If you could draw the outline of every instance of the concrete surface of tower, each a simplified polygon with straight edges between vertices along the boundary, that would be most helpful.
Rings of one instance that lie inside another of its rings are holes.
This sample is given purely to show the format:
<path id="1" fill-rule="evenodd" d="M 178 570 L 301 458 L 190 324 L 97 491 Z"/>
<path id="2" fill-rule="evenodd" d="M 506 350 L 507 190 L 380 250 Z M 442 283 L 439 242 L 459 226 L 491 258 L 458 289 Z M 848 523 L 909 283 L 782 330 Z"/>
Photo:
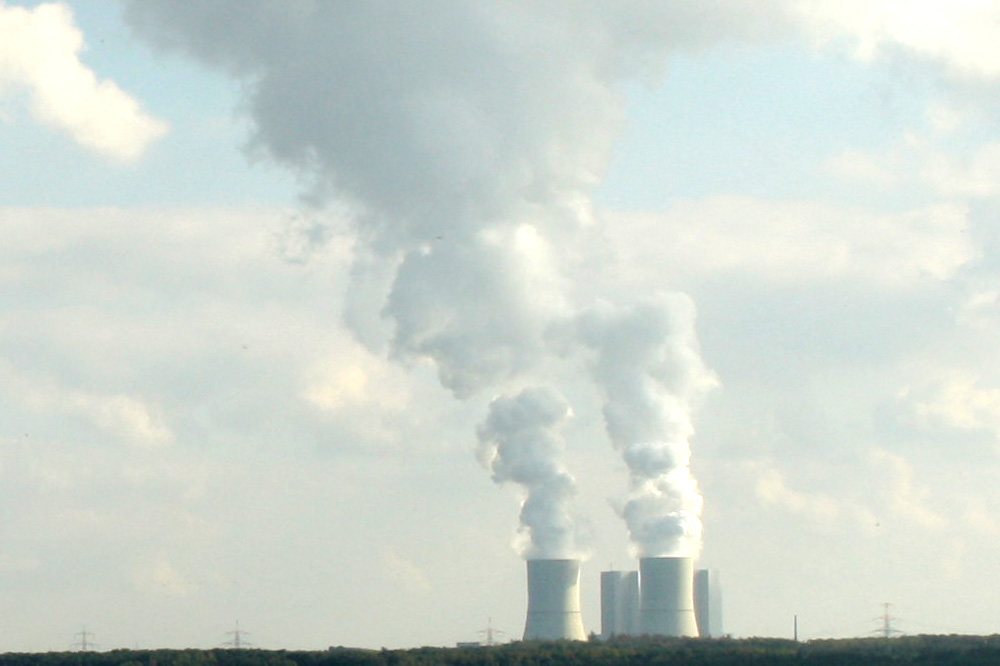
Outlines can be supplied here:
<path id="1" fill-rule="evenodd" d="M 722 608 L 722 599 L 718 571 L 709 569 L 698 569 L 694 575 L 694 604 L 697 623 L 700 637 L 720 637 L 724 635 Z"/>
<path id="2" fill-rule="evenodd" d="M 536 559 L 527 561 L 528 605 L 524 640 L 587 640 L 580 608 L 580 561 L 573 559 Z"/>
<path id="3" fill-rule="evenodd" d="M 693 562 L 691 558 L 683 557 L 652 557 L 640 559 L 639 581 L 640 585 L 640 633 L 650 635 L 695 637 L 699 635 L 694 611 L 693 590 Z"/>
<path id="4" fill-rule="evenodd" d="M 601 575 L 601 638 L 606 639 L 616 636 L 630 636 L 639 634 L 639 583 L 637 571 L 603 571 Z"/>

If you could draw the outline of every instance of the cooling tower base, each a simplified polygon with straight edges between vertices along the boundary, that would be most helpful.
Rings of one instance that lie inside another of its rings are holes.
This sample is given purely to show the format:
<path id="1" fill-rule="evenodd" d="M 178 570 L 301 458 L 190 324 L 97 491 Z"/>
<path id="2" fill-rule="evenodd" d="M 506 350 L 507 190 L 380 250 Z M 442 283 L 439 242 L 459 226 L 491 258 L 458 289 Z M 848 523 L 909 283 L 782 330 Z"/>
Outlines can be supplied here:
<path id="1" fill-rule="evenodd" d="M 695 637 L 699 635 L 695 616 L 693 598 L 693 563 L 690 558 L 672 557 L 663 558 L 644 558 L 640 560 L 640 629 L 643 634 L 666 636 Z"/>
<path id="2" fill-rule="evenodd" d="M 581 616 L 579 583 L 580 565 L 579 560 L 527 560 L 528 604 L 524 640 L 587 640 Z"/>

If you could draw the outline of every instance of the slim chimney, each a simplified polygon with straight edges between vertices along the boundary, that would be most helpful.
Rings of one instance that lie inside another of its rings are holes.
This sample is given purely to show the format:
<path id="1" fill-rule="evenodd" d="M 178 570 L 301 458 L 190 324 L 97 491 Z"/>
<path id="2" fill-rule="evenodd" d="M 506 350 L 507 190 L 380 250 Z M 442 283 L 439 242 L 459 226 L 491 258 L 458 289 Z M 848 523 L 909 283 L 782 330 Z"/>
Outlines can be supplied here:
<path id="1" fill-rule="evenodd" d="M 694 611 L 693 594 L 693 562 L 691 558 L 680 557 L 640 558 L 640 613 L 641 633 L 651 635 L 696 637 L 699 635 Z"/>
<path id="2" fill-rule="evenodd" d="M 586 640 L 587 636 L 582 621 L 580 606 L 580 561 L 571 559 L 535 559 L 527 561 L 528 605 L 524 640 Z"/>

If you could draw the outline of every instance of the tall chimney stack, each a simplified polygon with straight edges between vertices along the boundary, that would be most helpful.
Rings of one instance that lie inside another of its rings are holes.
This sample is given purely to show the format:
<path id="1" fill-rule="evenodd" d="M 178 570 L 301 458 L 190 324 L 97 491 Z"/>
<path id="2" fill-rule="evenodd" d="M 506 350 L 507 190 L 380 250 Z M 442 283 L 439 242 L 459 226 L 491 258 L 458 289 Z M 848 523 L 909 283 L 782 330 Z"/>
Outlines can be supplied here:
<path id="1" fill-rule="evenodd" d="M 640 615 L 641 633 L 650 635 L 695 637 L 699 635 L 694 611 L 693 592 L 693 562 L 691 558 L 681 557 L 640 558 Z"/>
<path id="2" fill-rule="evenodd" d="M 580 561 L 572 559 L 535 559 L 527 561 L 528 604 L 524 640 L 586 640 L 587 636 L 582 621 L 580 606 Z"/>

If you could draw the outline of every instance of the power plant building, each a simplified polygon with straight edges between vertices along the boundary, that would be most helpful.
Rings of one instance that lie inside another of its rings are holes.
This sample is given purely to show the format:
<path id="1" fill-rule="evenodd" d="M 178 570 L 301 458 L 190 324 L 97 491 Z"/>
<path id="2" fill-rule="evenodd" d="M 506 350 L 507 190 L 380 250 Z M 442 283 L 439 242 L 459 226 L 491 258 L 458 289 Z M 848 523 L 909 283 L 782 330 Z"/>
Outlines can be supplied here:
<path id="1" fill-rule="evenodd" d="M 700 637 L 720 637 L 724 635 L 722 616 L 722 603 L 718 572 L 714 570 L 700 569 L 695 572 L 694 579 L 694 602 L 696 619 Z"/>
<path id="2" fill-rule="evenodd" d="M 723 635 L 721 592 L 716 571 L 704 569 L 694 572 L 692 558 L 675 557 L 641 558 L 639 571 L 606 571 L 601 573 L 601 638 L 606 639 L 621 635 L 649 635 L 687 637 L 717 637 Z"/>
<path id="3" fill-rule="evenodd" d="M 601 638 L 606 639 L 616 636 L 629 636 L 638 634 L 639 622 L 638 614 L 639 604 L 639 579 L 637 571 L 603 571 L 601 575 Z"/>

